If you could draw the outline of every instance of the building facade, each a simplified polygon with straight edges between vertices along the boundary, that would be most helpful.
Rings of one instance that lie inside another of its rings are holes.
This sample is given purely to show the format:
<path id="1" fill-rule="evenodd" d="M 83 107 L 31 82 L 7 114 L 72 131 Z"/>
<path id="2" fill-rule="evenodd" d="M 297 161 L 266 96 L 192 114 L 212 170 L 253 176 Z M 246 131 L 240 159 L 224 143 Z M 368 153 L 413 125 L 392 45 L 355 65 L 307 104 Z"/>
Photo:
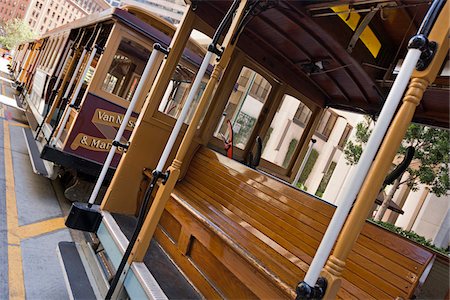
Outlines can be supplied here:
<path id="1" fill-rule="evenodd" d="M 186 8 L 186 6 L 183 0 L 106 0 L 110 5 L 114 7 L 118 7 L 123 6 L 129 4 L 141 7 L 157 15 L 162 17 L 171 23 L 176 24 L 180 23 L 181 19 Z"/>
<path id="2" fill-rule="evenodd" d="M 5 23 L 9 20 L 17 18 L 21 19 L 25 16 L 27 8 L 28 8 L 30 0 L 0 0 L 0 24 L 4 24 Z"/>
<path id="3" fill-rule="evenodd" d="M 10 20 L 17 18 L 22 19 L 29 24 L 36 34 L 42 34 L 47 31 L 93 13 L 102 11 L 110 7 L 108 3 L 103 0 L 0 0 L 0 23 L 5 23 Z"/>

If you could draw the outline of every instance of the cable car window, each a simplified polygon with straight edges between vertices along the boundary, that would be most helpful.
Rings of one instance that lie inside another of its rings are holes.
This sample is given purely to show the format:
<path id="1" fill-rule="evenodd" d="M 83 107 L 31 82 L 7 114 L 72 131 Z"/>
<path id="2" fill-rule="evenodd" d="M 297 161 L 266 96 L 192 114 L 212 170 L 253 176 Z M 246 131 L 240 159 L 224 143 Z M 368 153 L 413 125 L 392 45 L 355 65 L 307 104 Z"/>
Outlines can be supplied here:
<path id="1" fill-rule="evenodd" d="M 234 134 L 234 146 L 244 149 L 250 137 L 258 119 L 262 109 L 272 87 L 270 83 L 262 76 L 249 68 L 244 67 L 241 72 L 231 94 L 222 116 L 223 116 L 215 131 L 214 136 L 220 138 L 223 136 L 227 137 L 227 119 L 231 122 Z"/>
<path id="2" fill-rule="evenodd" d="M 190 91 L 191 86 L 197 72 L 184 66 L 178 65 L 174 75 L 167 89 L 159 106 L 158 110 L 163 113 L 177 119 L 179 116 Z M 186 119 L 183 121 L 187 124 L 189 124 L 193 116 L 195 109 L 206 86 L 206 78 L 200 85 L 200 87 L 190 107 Z"/>
<path id="3" fill-rule="evenodd" d="M 312 112 L 307 106 L 298 99 L 286 94 L 284 96 L 280 106 L 272 121 L 263 143 L 264 149 L 263 147 L 262 158 L 275 164 L 282 167 L 287 168 L 292 158 L 299 141 L 304 131 L 305 125 L 309 122 Z"/>
<path id="4" fill-rule="evenodd" d="M 150 55 L 150 51 L 137 43 L 126 38 L 123 38 L 121 42 L 110 66 L 102 85 L 102 89 L 107 92 L 116 95 L 129 101 L 131 100 L 137 87 L 136 80 L 138 80 L 142 74 Z"/>

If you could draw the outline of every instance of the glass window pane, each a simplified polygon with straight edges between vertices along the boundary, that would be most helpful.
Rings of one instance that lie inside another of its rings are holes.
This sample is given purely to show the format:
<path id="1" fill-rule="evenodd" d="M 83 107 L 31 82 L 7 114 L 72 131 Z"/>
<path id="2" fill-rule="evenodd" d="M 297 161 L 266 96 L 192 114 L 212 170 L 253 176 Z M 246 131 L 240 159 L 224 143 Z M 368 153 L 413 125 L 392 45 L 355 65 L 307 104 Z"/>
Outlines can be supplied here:
<path id="1" fill-rule="evenodd" d="M 270 83 L 263 77 L 251 69 L 244 67 L 241 72 L 231 94 L 219 124 L 215 131 L 214 136 L 218 138 L 227 137 L 227 120 L 230 120 L 233 127 L 234 137 L 233 145 L 241 149 L 244 149 L 250 137 L 258 119 L 262 109 L 271 89 Z"/>
<path id="2" fill-rule="evenodd" d="M 283 100 L 276 114 L 264 139 L 262 157 L 263 158 L 279 166 L 286 168 L 292 159 L 299 140 L 303 133 L 305 125 L 308 123 L 312 112 L 306 105 L 299 100 L 289 95 L 284 95 Z"/>
<path id="3" fill-rule="evenodd" d="M 168 87 L 159 106 L 158 110 L 176 119 L 178 118 L 186 101 L 190 91 L 192 83 L 195 79 L 196 71 L 190 69 L 186 67 L 178 66 L 172 79 L 169 83 Z M 200 85 L 199 89 L 190 107 L 185 120 L 183 122 L 189 125 L 201 96 L 206 86 L 206 82 L 207 78 L 204 78 L 204 81 Z"/>
<path id="4" fill-rule="evenodd" d="M 150 50 L 149 50 L 135 42 L 125 38 L 121 42 L 112 62 L 108 72 L 104 80 L 102 87 L 104 91 L 108 92 L 130 101 L 134 94 L 137 85 L 137 81 L 141 76 L 150 55 Z"/>

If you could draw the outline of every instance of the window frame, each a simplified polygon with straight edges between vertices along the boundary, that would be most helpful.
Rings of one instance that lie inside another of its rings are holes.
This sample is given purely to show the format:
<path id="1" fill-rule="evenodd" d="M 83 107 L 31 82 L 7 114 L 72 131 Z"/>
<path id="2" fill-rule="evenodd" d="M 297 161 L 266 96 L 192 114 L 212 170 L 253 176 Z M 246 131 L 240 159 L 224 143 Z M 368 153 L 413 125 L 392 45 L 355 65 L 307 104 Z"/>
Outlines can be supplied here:
<path id="1" fill-rule="evenodd" d="M 278 90 L 279 83 L 275 78 L 255 63 L 248 59 L 244 58 L 237 64 L 238 71 L 232 77 L 225 79 L 234 83 L 229 85 L 228 90 L 224 91 L 220 104 L 221 109 L 220 114 L 223 112 L 227 104 L 235 84 L 238 81 L 243 68 L 245 67 L 257 73 L 270 83 L 271 89 L 267 96 L 267 99 L 264 103 L 259 116 L 257 120 L 247 143 L 243 150 L 237 147 L 233 147 L 234 158 L 238 160 L 244 160 L 255 144 L 255 140 L 258 132 L 262 132 L 261 130 L 264 124 L 265 117 L 273 104 L 269 100 Z M 219 118 L 213 118 L 215 123 L 209 124 L 215 128 L 209 137 L 208 145 L 214 149 L 223 149 L 223 140 L 214 136 L 214 132 L 217 127 Z"/>
<path id="2" fill-rule="evenodd" d="M 123 39 L 128 39 L 136 43 L 137 43 L 151 52 L 153 48 L 153 43 L 128 30 L 120 24 L 115 23 L 111 30 L 109 38 L 107 42 L 106 50 L 99 61 L 98 66 L 94 73 L 91 83 L 88 87 L 87 91 L 122 107 L 127 108 L 130 102 L 121 97 L 103 90 L 102 86 L 107 75 L 114 58 L 114 56 L 118 50 L 120 44 Z M 141 97 L 137 102 L 133 110 L 134 112 L 138 113 L 140 112 L 145 101 L 145 97 Z"/>
<path id="3" fill-rule="evenodd" d="M 311 110 L 311 114 L 309 120 L 304 126 L 304 130 L 298 141 L 296 146 L 292 154 L 290 162 L 288 163 L 286 167 L 280 166 L 267 160 L 262 157 L 261 158 L 259 169 L 271 174 L 286 181 L 290 181 L 292 174 L 301 166 L 299 160 L 303 144 L 305 140 L 309 140 L 308 135 L 312 136 L 316 130 L 310 130 L 314 125 L 314 123 L 318 123 L 317 119 L 317 115 L 320 115 L 320 107 L 315 104 L 299 92 L 289 86 L 285 86 L 281 91 L 280 89 L 281 95 L 274 105 L 276 104 L 273 115 L 267 118 L 270 122 L 266 121 L 266 125 L 267 127 L 265 131 L 261 131 L 261 134 L 265 135 L 269 129 L 273 119 L 276 113 L 283 102 L 284 96 L 288 95 L 298 100 Z"/>

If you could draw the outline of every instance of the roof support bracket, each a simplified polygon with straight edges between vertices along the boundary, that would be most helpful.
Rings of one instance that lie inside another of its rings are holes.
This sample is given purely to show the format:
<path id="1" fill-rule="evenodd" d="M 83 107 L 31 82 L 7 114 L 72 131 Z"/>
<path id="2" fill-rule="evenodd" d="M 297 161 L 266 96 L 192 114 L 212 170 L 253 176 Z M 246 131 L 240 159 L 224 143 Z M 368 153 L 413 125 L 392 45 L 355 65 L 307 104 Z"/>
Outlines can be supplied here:
<path id="1" fill-rule="evenodd" d="M 347 53 L 352 53 L 352 51 L 356 44 L 360 36 L 369 24 L 375 15 L 383 6 L 382 4 L 378 4 L 378 5 L 365 15 L 364 19 L 362 20 L 356 29 L 351 39 L 347 48 Z"/>

